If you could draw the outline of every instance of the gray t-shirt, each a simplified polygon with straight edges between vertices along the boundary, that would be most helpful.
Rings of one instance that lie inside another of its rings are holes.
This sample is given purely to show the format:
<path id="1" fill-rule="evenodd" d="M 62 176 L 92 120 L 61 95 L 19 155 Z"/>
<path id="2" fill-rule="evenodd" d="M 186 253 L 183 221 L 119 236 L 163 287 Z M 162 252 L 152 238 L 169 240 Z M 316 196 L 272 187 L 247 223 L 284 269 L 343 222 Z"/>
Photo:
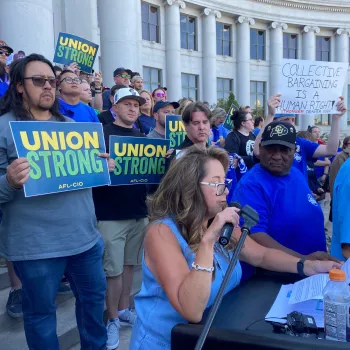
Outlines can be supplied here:
<path id="1" fill-rule="evenodd" d="M 154 129 L 148 133 L 147 138 L 152 138 L 163 139 L 166 137 L 160 134 Z"/>
<path id="2" fill-rule="evenodd" d="M 78 254 L 88 250 L 96 244 L 100 237 L 97 226 L 91 189 L 85 189 L 25 198 L 23 189 L 18 190 L 11 187 L 7 180 L 6 173 L 8 165 L 17 158 L 17 154 L 10 128 L 9 122 L 17 119 L 11 112 L 0 117 L 0 206 L 3 213 L 3 217 L 0 227 L 0 255 L 11 261 L 33 260 L 69 256 Z M 49 121 L 57 121 L 57 117 L 52 117 Z M 68 121 L 72 119 L 64 118 Z"/>

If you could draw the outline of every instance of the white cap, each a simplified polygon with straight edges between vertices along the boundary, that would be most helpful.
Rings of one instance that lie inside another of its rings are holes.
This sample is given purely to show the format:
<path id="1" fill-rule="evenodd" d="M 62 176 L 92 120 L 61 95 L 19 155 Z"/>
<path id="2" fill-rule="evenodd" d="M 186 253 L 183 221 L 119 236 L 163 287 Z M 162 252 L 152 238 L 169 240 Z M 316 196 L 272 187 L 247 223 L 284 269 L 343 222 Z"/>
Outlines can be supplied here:
<path id="1" fill-rule="evenodd" d="M 114 96 L 114 104 L 116 104 L 126 99 L 133 99 L 138 101 L 140 105 L 142 105 L 146 103 L 146 100 L 138 94 L 138 92 L 132 88 L 122 88 L 118 90 Z"/>

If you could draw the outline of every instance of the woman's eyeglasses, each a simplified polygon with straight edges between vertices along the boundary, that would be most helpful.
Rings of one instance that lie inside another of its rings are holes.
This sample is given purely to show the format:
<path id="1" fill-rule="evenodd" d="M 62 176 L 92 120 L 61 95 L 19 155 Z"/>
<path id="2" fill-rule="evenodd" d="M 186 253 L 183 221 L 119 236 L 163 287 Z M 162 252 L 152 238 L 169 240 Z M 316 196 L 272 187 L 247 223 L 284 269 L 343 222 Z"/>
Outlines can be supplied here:
<path id="1" fill-rule="evenodd" d="M 8 58 L 10 55 L 10 53 L 6 51 L 0 50 L 0 55 L 6 55 Z"/>
<path id="2" fill-rule="evenodd" d="M 49 83 L 52 88 L 56 88 L 57 83 L 57 79 L 56 78 L 52 78 L 34 77 L 27 77 L 23 79 L 26 80 L 27 80 L 31 79 L 33 83 L 34 86 L 41 87 L 45 87 L 43 86 L 47 83 L 45 82 L 49 82 Z"/>
<path id="3" fill-rule="evenodd" d="M 163 93 L 157 93 L 156 96 L 159 97 L 165 97 L 165 94 Z"/>
<path id="4" fill-rule="evenodd" d="M 216 188 L 216 196 L 220 196 L 223 195 L 226 189 L 227 188 L 230 192 L 230 190 L 232 186 L 232 180 L 230 179 L 227 180 L 226 179 L 224 183 L 216 183 L 204 182 L 200 182 L 200 184 L 204 185 L 208 185 Z"/>

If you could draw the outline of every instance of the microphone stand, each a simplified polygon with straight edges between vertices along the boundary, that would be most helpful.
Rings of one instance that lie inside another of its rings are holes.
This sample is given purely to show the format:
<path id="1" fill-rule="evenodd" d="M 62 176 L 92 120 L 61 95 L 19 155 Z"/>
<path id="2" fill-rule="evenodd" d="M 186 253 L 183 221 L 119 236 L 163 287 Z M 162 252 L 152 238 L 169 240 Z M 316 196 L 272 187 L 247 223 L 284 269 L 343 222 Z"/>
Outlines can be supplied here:
<path id="1" fill-rule="evenodd" d="M 201 350 L 203 346 L 212 324 L 221 303 L 227 286 L 238 260 L 238 257 L 242 249 L 247 236 L 250 234 L 250 228 L 255 225 L 256 225 L 259 220 L 259 216 L 252 208 L 247 205 L 242 209 L 240 214 L 244 220 L 244 224 L 241 229 L 241 236 L 239 240 L 233 256 L 230 262 L 222 283 L 219 290 L 204 326 L 196 345 L 194 350 Z M 246 213 L 247 210 L 250 213 Z"/>

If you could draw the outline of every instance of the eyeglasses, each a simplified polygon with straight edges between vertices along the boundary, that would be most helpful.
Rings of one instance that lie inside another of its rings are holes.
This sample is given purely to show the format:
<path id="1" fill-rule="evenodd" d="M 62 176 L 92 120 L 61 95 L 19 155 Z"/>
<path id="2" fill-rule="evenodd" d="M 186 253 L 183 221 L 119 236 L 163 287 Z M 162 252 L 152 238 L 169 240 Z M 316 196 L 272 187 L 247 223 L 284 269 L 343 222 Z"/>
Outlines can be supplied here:
<path id="1" fill-rule="evenodd" d="M 0 55 L 6 55 L 8 58 L 10 55 L 11 54 L 7 51 L 0 50 Z"/>
<path id="2" fill-rule="evenodd" d="M 128 74 L 124 73 L 122 74 L 117 75 L 121 77 L 123 78 L 127 78 L 129 79 L 132 77 Z"/>
<path id="3" fill-rule="evenodd" d="M 165 94 L 163 93 L 157 93 L 156 96 L 159 97 L 165 97 Z"/>
<path id="4" fill-rule="evenodd" d="M 33 83 L 34 86 L 40 87 L 44 87 L 46 83 L 46 82 L 50 82 L 49 83 L 52 88 L 56 88 L 57 83 L 57 79 L 55 78 L 34 77 L 27 77 L 23 79 L 26 80 L 27 80 L 31 79 Z"/>
<path id="5" fill-rule="evenodd" d="M 216 196 L 220 196 L 225 193 L 226 187 L 230 192 L 230 190 L 232 186 L 232 180 L 230 179 L 226 179 L 224 183 L 216 183 L 204 182 L 200 182 L 200 184 L 204 185 L 208 185 L 216 188 Z"/>
<path id="6" fill-rule="evenodd" d="M 62 79 L 60 83 L 62 83 L 64 81 L 69 84 L 81 84 L 82 82 L 83 81 L 79 78 L 76 78 L 66 77 Z"/>

